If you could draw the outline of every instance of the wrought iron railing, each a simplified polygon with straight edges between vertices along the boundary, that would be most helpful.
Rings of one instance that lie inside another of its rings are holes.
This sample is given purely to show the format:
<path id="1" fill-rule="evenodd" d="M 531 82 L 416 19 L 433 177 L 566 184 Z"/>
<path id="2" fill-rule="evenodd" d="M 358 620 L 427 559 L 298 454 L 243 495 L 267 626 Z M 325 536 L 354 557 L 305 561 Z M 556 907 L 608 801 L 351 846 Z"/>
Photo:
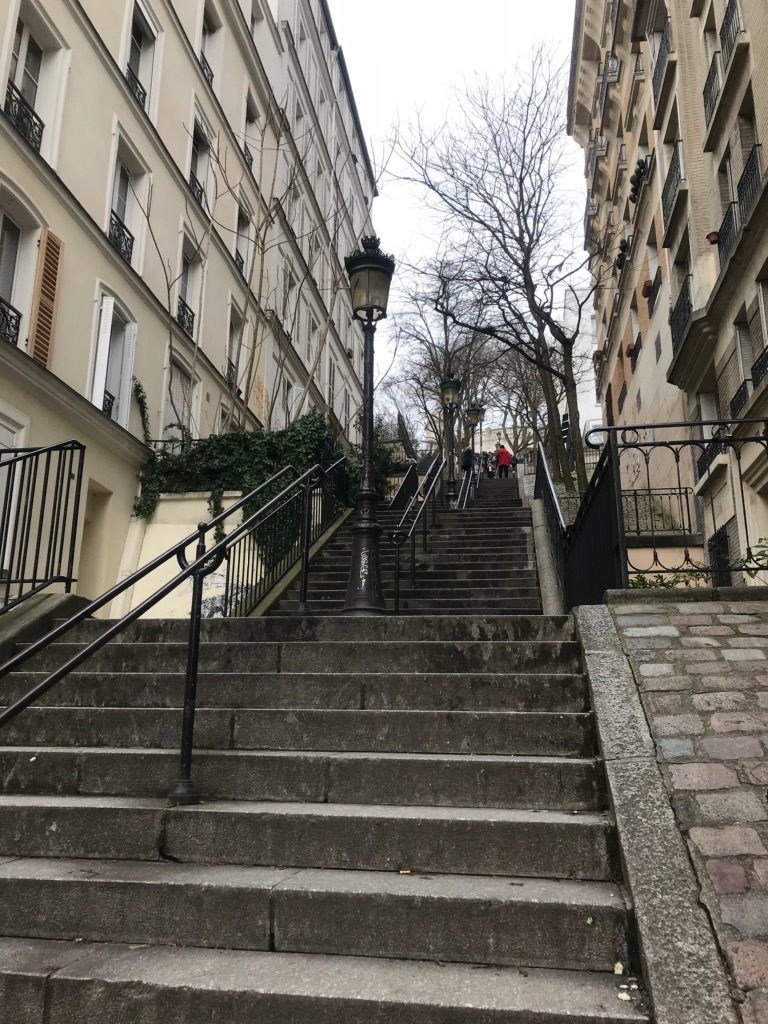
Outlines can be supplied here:
<path id="1" fill-rule="evenodd" d="M 737 389 L 729 404 L 730 414 L 733 419 L 737 418 L 747 404 L 749 397 L 749 387 L 750 381 L 744 379 Z"/>
<path id="2" fill-rule="evenodd" d="M 658 48 L 656 55 L 652 79 L 652 83 L 654 102 L 656 105 L 658 102 L 665 73 L 667 67 L 670 50 L 670 21 L 668 17 L 665 22 L 663 30 L 660 37 Z"/>
<path id="3" fill-rule="evenodd" d="M 62 585 L 68 593 L 74 581 L 74 562 L 78 528 L 85 446 L 74 440 L 43 448 L 21 448 L 0 450 L 0 613 L 55 585 Z"/>
<path id="4" fill-rule="evenodd" d="M 241 275 L 245 276 L 245 263 L 244 258 L 240 251 L 236 249 L 234 257 L 237 268 Z"/>
<path id="5" fill-rule="evenodd" d="M 105 390 L 102 402 L 102 412 L 110 418 L 112 417 L 114 406 L 116 400 L 114 395 Z"/>
<path id="6" fill-rule="evenodd" d="M 22 314 L 9 303 L 0 298 L 0 339 L 18 347 L 19 334 Z"/>
<path id="7" fill-rule="evenodd" d="M 237 368 L 235 363 L 229 358 L 227 362 L 226 379 L 227 385 L 230 391 L 234 391 L 237 386 Z"/>
<path id="8" fill-rule="evenodd" d="M 213 70 L 204 52 L 201 50 L 199 57 L 199 61 L 201 69 L 209 87 L 213 87 L 214 75 Z"/>
<path id="9" fill-rule="evenodd" d="M 190 579 L 192 587 L 180 747 L 180 772 L 168 795 L 172 804 L 198 804 L 200 795 L 191 778 L 199 650 L 206 579 L 215 594 L 205 599 L 208 614 L 248 615 L 259 602 L 259 598 L 298 562 L 301 566 L 300 611 L 307 613 L 307 577 L 312 540 L 326 529 L 347 503 L 346 478 L 341 472 L 342 459 L 327 470 L 317 464 L 298 476 L 293 466 L 286 467 L 159 556 L 152 560 L 0 666 L 0 678 L 17 669 L 137 584 L 159 570 L 164 574 L 177 563 L 181 570 L 119 620 L 108 624 L 97 638 L 83 647 L 76 645 L 76 653 L 8 707 L 0 710 L 0 727 L 15 718 L 139 618 Z M 67 472 L 64 477 L 69 488 L 71 475 Z M 228 526 L 231 532 L 216 540 Z M 223 574 L 218 571 L 226 563 Z"/>
<path id="10" fill-rule="evenodd" d="M 631 370 L 634 375 L 637 363 L 642 347 L 642 334 L 638 331 L 631 354 L 630 361 Z"/>
<path id="11" fill-rule="evenodd" d="M 728 206 L 725 215 L 718 231 L 718 238 L 717 242 L 718 248 L 719 264 L 722 269 L 728 261 L 734 248 L 739 229 L 738 203 L 732 201 Z"/>
<path id="12" fill-rule="evenodd" d="M 178 297 L 177 310 L 176 318 L 177 322 L 182 329 L 190 338 L 194 338 L 194 329 L 195 313 L 184 300 L 181 296 Z"/>
<path id="13" fill-rule="evenodd" d="M 125 75 L 128 86 L 141 107 L 145 109 L 147 95 L 147 91 L 140 81 L 137 74 L 129 64 L 126 68 Z"/>
<path id="14" fill-rule="evenodd" d="M 760 144 L 755 144 L 750 152 L 737 185 L 737 193 L 741 225 L 746 223 L 759 190 L 761 182 Z"/>
<path id="15" fill-rule="evenodd" d="M 720 51 L 714 53 L 712 59 L 705 83 L 703 94 L 703 100 L 705 116 L 705 125 L 709 127 L 719 98 L 721 87 L 720 56 Z"/>
<path id="16" fill-rule="evenodd" d="M 129 265 L 132 259 L 132 253 L 134 242 L 134 236 L 115 212 L 111 210 L 108 237 L 109 241 L 113 247 Z"/>
<path id="17" fill-rule="evenodd" d="M 720 30 L 720 40 L 724 72 L 728 69 L 733 52 L 737 36 L 743 31 L 737 0 L 729 0 L 725 12 Z"/>
<path id="18" fill-rule="evenodd" d="M 693 309 L 692 297 L 691 276 L 687 275 L 684 281 L 670 315 L 670 327 L 673 351 L 677 350 L 681 342 L 691 317 Z"/>
<path id="19" fill-rule="evenodd" d="M 401 548 L 410 541 L 410 570 L 412 587 L 416 585 L 416 538 L 417 528 L 421 525 L 422 550 L 427 551 L 427 509 L 431 508 L 433 527 L 437 520 L 437 491 L 447 459 L 438 454 L 429 467 L 420 485 L 411 498 L 397 526 L 390 534 L 390 541 L 395 545 L 394 588 L 394 614 L 399 614 L 400 602 Z"/>
<path id="20" fill-rule="evenodd" d="M 665 228 L 669 223 L 680 184 L 684 177 L 681 153 L 682 141 L 676 141 L 673 146 L 673 152 L 662 193 L 662 209 Z"/>
<path id="21" fill-rule="evenodd" d="M 32 106 L 26 101 L 18 88 L 9 79 L 4 109 L 6 115 L 19 133 L 33 150 L 39 154 L 45 125 Z"/>
<path id="22" fill-rule="evenodd" d="M 755 389 L 759 385 L 768 372 L 768 346 L 761 353 L 751 367 L 751 378 Z"/>
<path id="23" fill-rule="evenodd" d="M 195 199 L 201 207 L 205 207 L 205 191 L 203 186 L 194 173 L 195 172 L 190 171 L 189 180 L 189 187 Z"/>
<path id="24" fill-rule="evenodd" d="M 253 164 L 253 154 L 246 142 L 244 143 L 243 150 L 245 161 L 248 167 L 252 172 Z"/>
<path id="25" fill-rule="evenodd" d="M 661 268 L 658 266 L 656 271 L 648 298 L 648 309 L 649 317 L 653 315 L 653 314 L 660 290 L 662 282 Z"/>

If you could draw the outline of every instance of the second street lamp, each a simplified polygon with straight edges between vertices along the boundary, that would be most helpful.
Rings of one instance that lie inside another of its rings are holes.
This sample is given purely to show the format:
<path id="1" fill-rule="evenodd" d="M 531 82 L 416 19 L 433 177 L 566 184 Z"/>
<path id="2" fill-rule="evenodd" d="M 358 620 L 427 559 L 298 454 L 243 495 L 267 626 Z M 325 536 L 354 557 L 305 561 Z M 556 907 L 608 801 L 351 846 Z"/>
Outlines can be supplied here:
<path id="1" fill-rule="evenodd" d="M 362 421 L 362 461 L 357 502 L 356 522 L 352 529 L 353 541 L 352 557 L 344 613 L 358 616 L 380 614 L 385 611 L 381 577 L 379 544 L 381 528 L 376 519 L 377 496 L 373 468 L 373 412 L 374 338 L 377 322 L 385 318 L 390 284 L 395 268 L 395 259 L 380 250 L 378 237 L 370 236 L 361 239 L 362 250 L 357 250 L 344 261 L 350 280 L 353 315 L 363 323 L 364 349 Z"/>
<path id="2" fill-rule="evenodd" d="M 475 444 L 475 429 L 482 421 L 484 413 L 483 407 L 478 404 L 472 404 L 466 408 L 466 421 L 471 429 L 471 444 L 472 450 L 473 472 L 474 470 L 476 457 Z M 482 433 L 481 435 L 481 448 L 482 446 Z"/>
<path id="3" fill-rule="evenodd" d="M 448 434 L 448 454 L 449 472 L 447 486 L 448 503 L 450 508 L 455 508 L 456 500 L 455 455 L 454 420 L 455 411 L 458 407 L 461 387 L 461 381 L 456 378 L 446 378 L 440 383 L 442 404 L 445 412 L 445 427 Z"/>

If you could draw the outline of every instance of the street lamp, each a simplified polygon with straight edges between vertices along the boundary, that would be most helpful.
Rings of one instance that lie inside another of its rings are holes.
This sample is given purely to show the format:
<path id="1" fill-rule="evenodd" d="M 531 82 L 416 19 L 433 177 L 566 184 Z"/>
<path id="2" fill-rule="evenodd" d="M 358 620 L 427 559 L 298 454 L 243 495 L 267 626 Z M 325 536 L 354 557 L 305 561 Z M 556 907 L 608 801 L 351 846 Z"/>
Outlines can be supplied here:
<path id="1" fill-rule="evenodd" d="M 471 428 L 472 433 L 471 438 L 473 458 L 473 463 L 475 456 L 475 429 L 482 421 L 484 413 L 484 408 L 476 403 L 467 407 L 465 416 L 467 423 Z"/>
<path id="2" fill-rule="evenodd" d="M 346 614 L 359 615 L 382 614 L 385 610 L 381 577 L 379 543 L 381 528 L 376 519 L 377 494 L 375 489 L 373 465 L 373 418 L 374 336 L 377 322 L 385 318 L 390 285 L 395 267 L 395 259 L 381 251 L 378 237 L 370 236 L 361 239 L 361 248 L 345 259 L 345 266 L 350 280 L 353 316 L 363 323 L 364 341 L 362 424 L 362 462 L 359 488 L 356 501 L 356 522 L 352 529 L 353 543 L 350 573 L 344 610 Z"/>
<path id="3" fill-rule="evenodd" d="M 456 493 L 454 437 L 454 416 L 459 404 L 459 398 L 461 387 L 461 380 L 454 378 L 446 378 L 440 383 L 442 405 L 446 415 L 446 428 L 448 432 L 449 446 L 448 456 L 449 464 L 448 489 L 448 503 L 450 508 L 454 508 L 456 501 Z"/>

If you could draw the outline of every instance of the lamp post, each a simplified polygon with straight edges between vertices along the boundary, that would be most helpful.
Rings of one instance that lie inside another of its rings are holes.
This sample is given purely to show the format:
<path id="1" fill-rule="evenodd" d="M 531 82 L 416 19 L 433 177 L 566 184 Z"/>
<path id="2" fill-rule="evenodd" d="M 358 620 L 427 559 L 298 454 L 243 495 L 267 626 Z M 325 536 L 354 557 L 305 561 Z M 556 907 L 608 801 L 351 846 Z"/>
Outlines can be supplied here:
<path id="1" fill-rule="evenodd" d="M 382 252 L 377 237 L 369 236 L 361 239 L 361 248 L 345 259 L 345 266 L 350 280 L 353 316 L 363 323 L 364 349 L 362 422 L 362 461 L 359 488 L 356 501 L 356 523 L 352 529 L 353 539 L 352 557 L 344 613 L 361 616 L 379 614 L 385 611 L 381 577 L 379 542 L 381 528 L 376 519 L 377 494 L 375 489 L 373 465 L 373 412 L 374 338 L 377 322 L 385 318 L 390 284 L 395 268 L 395 258 Z"/>
<path id="2" fill-rule="evenodd" d="M 473 459 L 473 465 L 475 458 L 475 430 L 478 425 L 482 421 L 484 412 L 483 407 L 477 404 L 472 404 L 466 408 L 466 419 L 468 424 L 471 428 L 471 440 Z"/>
<path id="3" fill-rule="evenodd" d="M 455 452 L 454 423 L 454 416 L 459 404 L 459 398 L 461 387 L 461 380 L 454 378 L 446 378 L 440 383 L 442 404 L 445 414 L 446 429 L 448 433 L 449 445 L 448 458 L 449 464 L 448 487 L 448 503 L 450 508 L 454 508 L 456 503 Z"/>

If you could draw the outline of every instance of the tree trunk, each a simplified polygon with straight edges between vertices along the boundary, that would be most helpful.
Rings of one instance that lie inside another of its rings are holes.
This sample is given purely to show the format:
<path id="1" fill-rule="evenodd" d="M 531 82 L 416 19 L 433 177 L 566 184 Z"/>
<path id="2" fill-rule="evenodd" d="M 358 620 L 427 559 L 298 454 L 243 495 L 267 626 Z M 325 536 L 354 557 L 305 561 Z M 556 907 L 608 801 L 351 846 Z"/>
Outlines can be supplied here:
<path id="1" fill-rule="evenodd" d="M 583 493 L 587 487 L 587 479 L 583 443 L 581 434 L 577 387 L 574 376 L 573 363 L 573 345 L 563 345 L 563 362 L 564 382 L 569 418 L 571 444 L 574 455 L 577 483 L 578 489 Z"/>

